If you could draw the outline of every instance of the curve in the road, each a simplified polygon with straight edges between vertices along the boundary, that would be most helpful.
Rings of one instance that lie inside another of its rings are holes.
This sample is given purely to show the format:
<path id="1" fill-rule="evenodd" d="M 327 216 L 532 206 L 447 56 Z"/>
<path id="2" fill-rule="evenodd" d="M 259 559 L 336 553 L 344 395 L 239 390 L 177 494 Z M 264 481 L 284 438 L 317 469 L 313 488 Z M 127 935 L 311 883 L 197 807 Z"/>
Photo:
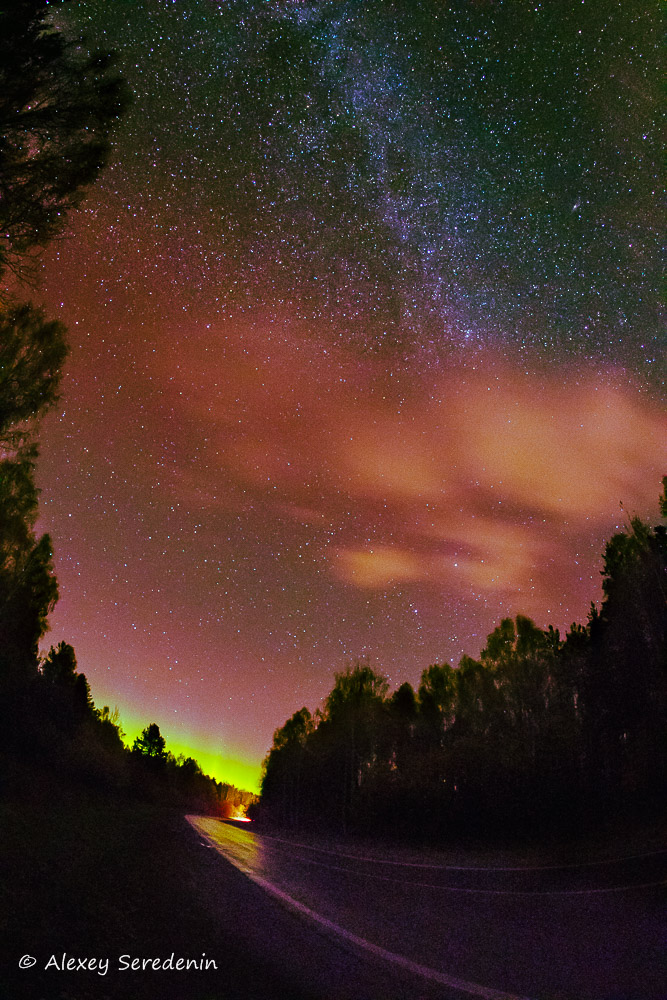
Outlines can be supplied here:
<path id="1" fill-rule="evenodd" d="M 583 889 L 551 890 L 505 890 L 448 886 L 396 878 L 390 876 L 356 870 L 311 859 L 300 859 L 303 863 L 361 877 L 389 882 L 421 888 L 436 889 L 441 891 L 468 894 L 526 896 L 563 896 L 592 895 L 639 890 L 667 885 L 667 879 L 645 883 L 636 883 L 619 886 Z"/>
<path id="2" fill-rule="evenodd" d="M 402 867 L 407 867 L 454 871 L 511 872 L 553 871 L 569 869 L 579 869 L 598 866 L 621 864 L 628 861 L 660 856 L 667 854 L 667 849 L 663 849 L 639 853 L 620 857 L 581 862 L 567 863 L 552 865 L 518 866 L 486 866 L 454 865 L 401 861 L 346 853 L 336 850 L 332 850 L 273 836 L 263 833 L 264 839 L 291 846 L 345 858 L 351 860 Z"/>
<path id="3" fill-rule="evenodd" d="M 208 841 L 204 846 L 214 848 L 239 870 L 255 883 L 292 910 L 341 940 L 382 960 L 393 964 L 413 974 L 444 986 L 483 1000 L 529 1000 L 529 998 L 497 990 L 483 985 L 470 982 L 412 961 L 404 956 L 390 951 L 354 934 L 301 903 L 274 884 L 258 875 L 254 871 L 220 850 L 220 846 L 206 833 L 192 823 L 198 833 Z"/>

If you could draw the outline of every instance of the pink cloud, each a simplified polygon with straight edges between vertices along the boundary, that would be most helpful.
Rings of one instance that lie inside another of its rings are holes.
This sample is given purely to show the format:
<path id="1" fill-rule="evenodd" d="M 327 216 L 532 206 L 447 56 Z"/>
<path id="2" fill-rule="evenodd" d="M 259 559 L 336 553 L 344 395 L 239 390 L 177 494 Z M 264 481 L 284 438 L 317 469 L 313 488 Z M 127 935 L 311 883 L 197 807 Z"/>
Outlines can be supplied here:
<path id="1" fill-rule="evenodd" d="M 618 520 L 621 500 L 628 511 L 652 518 L 656 512 L 660 478 L 667 464 L 665 415 L 659 406 L 614 373 L 546 371 L 535 375 L 499 359 L 477 370 L 463 369 L 430 376 L 405 373 L 388 379 L 383 366 L 308 342 L 296 344 L 286 328 L 282 337 L 266 343 L 256 332 L 238 331 L 227 339 L 223 360 L 214 371 L 195 355 L 179 359 L 179 377 L 172 383 L 175 391 L 188 394 L 189 434 L 207 442 L 174 489 L 199 491 L 209 497 L 226 496 L 225 504 L 262 506 L 268 517 L 288 517 L 320 533 L 322 562 L 336 579 L 357 588 L 389 588 L 410 583 L 489 594 L 519 594 L 533 606 L 545 602 L 555 589 L 575 587 L 575 575 L 592 575 L 592 555 L 575 558 L 594 536 L 609 536 Z"/>

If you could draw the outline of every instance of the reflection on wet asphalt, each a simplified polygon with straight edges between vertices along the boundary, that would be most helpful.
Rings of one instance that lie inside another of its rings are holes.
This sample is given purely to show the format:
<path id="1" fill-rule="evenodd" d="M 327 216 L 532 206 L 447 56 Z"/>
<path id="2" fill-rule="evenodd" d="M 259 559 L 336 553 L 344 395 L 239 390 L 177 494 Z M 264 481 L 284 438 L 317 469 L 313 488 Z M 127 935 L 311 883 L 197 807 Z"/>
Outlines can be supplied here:
<path id="1" fill-rule="evenodd" d="M 387 856 L 366 856 L 262 834 L 204 816 L 190 821 L 236 867 L 266 881 L 349 932 L 412 961 L 494 989 L 512 991 L 527 997 L 573 1000 L 663 1000 L 667 995 L 667 974 L 665 970 L 667 850 L 611 862 L 539 867 L 454 865 L 406 860 L 399 851 Z"/>

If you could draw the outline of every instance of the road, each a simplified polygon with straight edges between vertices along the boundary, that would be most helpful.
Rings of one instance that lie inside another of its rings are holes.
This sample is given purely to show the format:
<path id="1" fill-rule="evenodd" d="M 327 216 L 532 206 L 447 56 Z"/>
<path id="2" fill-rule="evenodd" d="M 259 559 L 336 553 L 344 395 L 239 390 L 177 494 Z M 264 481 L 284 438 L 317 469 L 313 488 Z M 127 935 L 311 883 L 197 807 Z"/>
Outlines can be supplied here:
<path id="1" fill-rule="evenodd" d="M 392 851 L 391 856 L 267 835 L 207 817 L 187 817 L 206 847 L 213 849 L 312 928 L 326 934 L 333 947 L 344 948 L 376 966 L 383 966 L 396 982 L 414 982 L 413 996 L 482 997 L 486 1000 L 665 1000 L 667 996 L 667 910 L 664 904 L 667 881 L 667 849 L 621 859 L 577 865 L 469 864 L 457 857 L 455 864 L 432 856 L 419 861 L 414 852 Z"/>

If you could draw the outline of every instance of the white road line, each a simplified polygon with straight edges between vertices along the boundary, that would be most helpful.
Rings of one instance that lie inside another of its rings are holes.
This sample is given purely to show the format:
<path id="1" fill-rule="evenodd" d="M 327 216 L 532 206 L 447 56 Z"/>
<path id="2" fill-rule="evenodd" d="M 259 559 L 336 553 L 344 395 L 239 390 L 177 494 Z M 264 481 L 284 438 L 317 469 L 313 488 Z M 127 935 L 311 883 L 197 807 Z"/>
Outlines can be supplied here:
<path id="1" fill-rule="evenodd" d="M 618 864 L 629 861 L 667 854 L 667 849 L 652 851 L 610 859 L 554 865 L 520 866 L 462 866 L 401 861 L 356 855 L 296 842 L 262 833 L 261 835 L 264 840 L 274 841 L 292 847 L 298 847 L 309 850 L 341 857 L 352 860 L 403 867 L 459 871 L 486 871 L 490 872 L 513 871 L 524 872 L 584 868 L 595 866 Z"/>
<path id="2" fill-rule="evenodd" d="M 330 933 L 375 956 L 431 981 L 484 1000 L 529 1000 L 529 998 L 497 990 L 467 981 L 414 962 L 401 955 L 389 951 L 348 931 L 309 908 L 267 880 L 257 875 L 250 869 L 226 854 L 223 847 L 196 825 L 195 818 L 187 817 L 188 821 L 234 866 L 256 884 L 275 897 L 291 909 L 322 927 Z"/>
<path id="3" fill-rule="evenodd" d="M 666 879 L 643 883 L 633 883 L 617 886 L 597 888 L 539 890 L 491 889 L 451 886 L 421 882 L 361 871 L 308 858 L 297 858 L 293 856 L 290 860 L 305 864 L 360 877 L 384 881 L 406 886 L 436 890 L 445 892 L 474 895 L 514 896 L 539 898 L 544 897 L 590 895 L 598 895 L 656 888 L 667 885 Z M 523 871 L 546 870 L 535 868 L 459 868 L 444 866 L 430 866 L 426 865 L 422 867 L 443 870 L 470 871 Z M 363 860 L 354 855 L 342 854 L 322 849 L 325 853 L 354 860 Z M 297 847 L 305 847 L 286 840 L 280 842 Z M 262 839 L 279 839 L 260 834 Z M 225 849 L 225 856 L 229 857 L 229 853 Z M 388 863 L 401 864 L 397 861 Z M 421 867 L 416 864 L 411 867 Z"/>
<path id="4" fill-rule="evenodd" d="M 542 896 L 583 895 L 601 894 L 642 889 L 667 885 L 667 880 L 653 882 L 601 888 L 564 890 L 509 890 L 457 887 L 399 879 L 388 876 L 365 872 L 340 866 L 332 865 L 306 858 L 292 858 L 300 863 L 313 865 L 330 870 L 351 874 L 357 877 L 362 877 L 396 883 L 401 885 L 468 894 L 525 896 L 538 897 Z"/>

